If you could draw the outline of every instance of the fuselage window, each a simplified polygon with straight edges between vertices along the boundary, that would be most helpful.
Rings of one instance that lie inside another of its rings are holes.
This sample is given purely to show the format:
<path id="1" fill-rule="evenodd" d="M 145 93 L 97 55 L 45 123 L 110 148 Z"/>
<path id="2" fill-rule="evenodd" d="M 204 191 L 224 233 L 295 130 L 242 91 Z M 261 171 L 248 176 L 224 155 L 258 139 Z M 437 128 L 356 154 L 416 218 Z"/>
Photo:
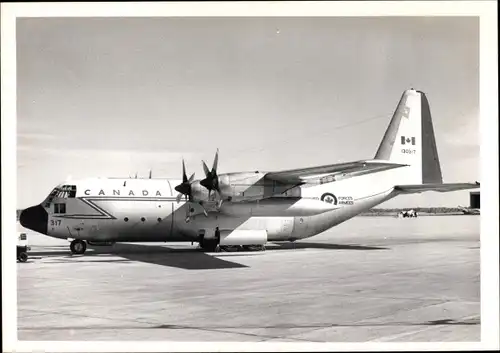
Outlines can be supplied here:
<path id="1" fill-rule="evenodd" d="M 55 203 L 54 206 L 54 213 L 57 214 L 62 214 L 66 213 L 66 204 L 62 203 Z"/>

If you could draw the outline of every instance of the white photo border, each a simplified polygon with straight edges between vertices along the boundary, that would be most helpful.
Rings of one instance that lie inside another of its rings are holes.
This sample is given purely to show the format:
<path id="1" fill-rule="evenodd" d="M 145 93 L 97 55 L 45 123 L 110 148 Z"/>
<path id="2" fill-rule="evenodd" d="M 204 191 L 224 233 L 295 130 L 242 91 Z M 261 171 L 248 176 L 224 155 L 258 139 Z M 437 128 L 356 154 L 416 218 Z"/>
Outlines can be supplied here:
<path id="1" fill-rule="evenodd" d="M 15 352 L 49 351 L 53 352 L 156 351 L 351 351 L 381 350 L 388 351 L 401 350 L 479 350 L 499 348 L 499 300 L 498 157 L 498 63 L 497 1 L 363 1 L 287 2 L 270 1 L 266 2 L 185 2 L 65 3 L 1 3 L 1 77 L 2 205 L 2 281 L 3 351 Z M 312 16 L 475 16 L 480 17 L 480 123 L 481 145 L 480 181 L 483 188 L 481 218 L 481 342 L 431 343 L 280 343 L 263 342 L 259 343 L 243 342 L 109 342 L 25 341 L 17 341 L 17 267 L 13 249 L 16 241 L 16 162 L 16 21 L 17 17 L 97 17 L 111 17 L 228 16 L 234 17 L 285 16 L 307 17 Z"/>

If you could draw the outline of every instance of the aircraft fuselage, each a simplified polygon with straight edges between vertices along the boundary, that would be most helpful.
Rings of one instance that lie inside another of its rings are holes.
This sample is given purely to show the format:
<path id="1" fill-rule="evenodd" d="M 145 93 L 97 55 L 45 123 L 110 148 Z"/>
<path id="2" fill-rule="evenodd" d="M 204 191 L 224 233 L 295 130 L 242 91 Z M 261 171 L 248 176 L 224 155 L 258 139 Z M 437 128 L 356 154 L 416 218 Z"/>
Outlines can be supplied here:
<path id="1" fill-rule="evenodd" d="M 65 239 L 69 238 L 96 241 L 139 241 L 143 242 L 170 241 L 197 241 L 201 229 L 210 234 L 217 226 L 222 231 L 247 230 L 266 230 L 268 241 L 291 240 L 313 236 L 366 210 L 394 196 L 392 177 L 399 170 L 391 170 L 318 185 L 304 185 L 293 187 L 282 193 L 263 199 L 254 201 L 251 197 L 257 194 L 253 179 L 249 182 L 255 194 L 240 193 L 250 197 L 245 201 L 226 201 L 216 212 L 213 207 L 214 202 L 206 202 L 201 206 L 194 202 L 188 203 L 183 199 L 178 203 L 173 186 L 178 184 L 180 180 L 166 179 L 91 179 L 71 182 L 76 189 L 74 197 L 59 193 L 47 199 L 42 205 L 47 213 L 47 236 Z M 203 211 L 203 207 L 207 210 L 207 216 Z M 268 186 L 261 186 L 263 190 Z"/>

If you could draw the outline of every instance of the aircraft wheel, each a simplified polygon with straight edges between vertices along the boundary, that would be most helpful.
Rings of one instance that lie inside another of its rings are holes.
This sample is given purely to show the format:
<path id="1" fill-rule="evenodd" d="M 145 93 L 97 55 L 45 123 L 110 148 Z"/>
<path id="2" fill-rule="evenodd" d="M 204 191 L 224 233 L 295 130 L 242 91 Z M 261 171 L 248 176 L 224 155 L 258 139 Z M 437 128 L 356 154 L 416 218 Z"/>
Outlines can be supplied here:
<path id="1" fill-rule="evenodd" d="M 78 240 L 73 240 L 70 245 L 70 249 L 73 254 L 84 254 L 87 246 L 85 241 L 80 240 L 76 239 Z"/>
<path id="2" fill-rule="evenodd" d="M 200 246 L 204 251 L 209 252 L 217 252 L 218 245 L 216 241 L 212 241 L 208 240 L 207 242 L 206 238 L 201 244 L 200 242 Z"/>
<path id="3" fill-rule="evenodd" d="M 28 260 L 28 256 L 27 253 L 23 252 L 19 254 L 18 260 L 21 262 L 26 262 Z"/>

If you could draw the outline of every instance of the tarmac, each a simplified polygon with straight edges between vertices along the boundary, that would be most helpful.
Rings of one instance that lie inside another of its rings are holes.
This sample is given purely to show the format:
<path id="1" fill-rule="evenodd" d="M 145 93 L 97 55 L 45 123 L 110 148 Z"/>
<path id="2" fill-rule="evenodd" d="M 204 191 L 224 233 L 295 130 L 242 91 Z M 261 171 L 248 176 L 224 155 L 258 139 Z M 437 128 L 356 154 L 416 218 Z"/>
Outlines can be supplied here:
<path id="1" fill-rule="evenodd" d="M 200 341 L 363 342 L 451 342 L 480 340 L 480 265 L 479 216 L 436 216 L 415 218 L 361 217 L 350 220 L 320 235 L 291 244 L 269 244 L 264 252 L 241 252 L 203 253 L 189 243 L 117 244 L 112 247 L 89 247 L 85 255 L 70 255 L 68 243 L 29 232 L 28 240 L 31 250 L 28 262 L 18 264 L 18 339 L 22 341 L 63 340 L 91 341 L 108 340 Z"/>

